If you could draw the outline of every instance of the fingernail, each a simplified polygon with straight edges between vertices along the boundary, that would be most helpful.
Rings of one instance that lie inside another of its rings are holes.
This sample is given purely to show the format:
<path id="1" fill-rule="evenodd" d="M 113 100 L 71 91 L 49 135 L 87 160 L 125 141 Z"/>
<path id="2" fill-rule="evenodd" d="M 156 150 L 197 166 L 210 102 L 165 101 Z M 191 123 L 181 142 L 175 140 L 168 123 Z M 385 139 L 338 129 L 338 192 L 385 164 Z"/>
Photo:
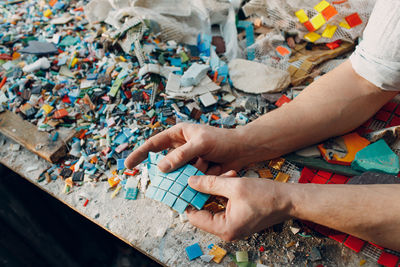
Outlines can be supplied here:
<path id="1" fill-rule="evenodd" d="M 188 181 L 190 183 L 188 184 L 194 185 L 198 184 L 199 178 L 199 176 L 191 176 Z"/>
<path id="2" fill-rule="evenodd" d="M 171 165 L 168 161 L 164 160 L 164 161 L 159 162 L 158 167 L 162 172 L 167 172 L 171 169 Z"/>

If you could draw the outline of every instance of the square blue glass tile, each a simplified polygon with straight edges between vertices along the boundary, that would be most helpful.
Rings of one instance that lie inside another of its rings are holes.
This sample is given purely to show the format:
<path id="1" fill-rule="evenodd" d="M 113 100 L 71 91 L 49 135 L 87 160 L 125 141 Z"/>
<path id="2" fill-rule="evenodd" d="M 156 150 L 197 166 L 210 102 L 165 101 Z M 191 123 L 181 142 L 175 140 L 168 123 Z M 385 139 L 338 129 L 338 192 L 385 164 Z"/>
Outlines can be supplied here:
<path id="1" fill-rule="evenodd" d="M 194 174 L 198 171 L 197 170 L 194 166 L 190 165 L 186 165 L 185 169 L 184 169 L 183 173 L 189 176 L 191 176 L 196 175 Z"/>
<path id="2" fill-rule="evenodd" d="M 181 214 L 184 213 L 185 210 L 188 205 L 188 203 L 183 200 L 179 198 L 177 198 L 175 203 L 174 204 L 172 208 L 177 211 L 177 212 Z"/>
<path id="3" fill-rule="evenodd" d="M 162 201 L 162 200 L 164 197 L 166 193 L 166 191 L 158 188 L 155 194 L 153 199 L 158 201 Z"/>
<path id="4" fill-rule="evenodd" d="M 155 187 L 159 187 L 162 181 L 163 181 L 162 177 L 158 176 L 154 176 L 152 177 L 151 178 L 151 184 Z"/>
<path id="5" fill-rule="evenodd" d="M 175 171 L 165 174 L 165 178 L 166 177 L 171 180 L 175 181 L 181 173 L 182 172 L 176 171 Z"/>
<path id="6" fill-rule="evenodd" d="M 178 178 L 176 181 L 177 182 L 185 186 L 189 183 L 188 182 L 189 176 L 186 175 L 182 173 Z"/>
<path id="7" fill-rule="evenodd" d="M 170 192 L 175 195 L 178 196 L 181 194 L 184 188 L 184 186 L 180 184 L 175 182 L 171 187 L 169 191 Z"/>
<path id="8" fill-rule="evenodd" d="M 118 171 L 121 170 L 125 169 L 125 164 L 124 166 L 125 159 L 117 159 L 117 169 Z"/>
<path id="9" fill-rule="evenodd" d="M 153 198 L 155 193 L 157 189 L 158 188 L 156 188 L 152 186 L 151 186 L 149 187 L 148 188 L 146 192 L 145 195 L 147 198 Z"/>
<path id="10" fill-rule="evenodd" d="M 209 197 L 210 196 L 199 192 L 198 192 L 192 200 L 191 200 L 190 204 L 196 208 L 196 209 L 200 210 L 204 205 L 208 199 Z"/>
<path id="11" fill-rule="evenodd" d="M 203 253 L 198 243 L 196 243 L 192 245 L 185 248 L 187 255 L 190 261 L 199 257 L 203 255 Z"/>
<path id="12" fill-rule="evenodd" d="M 137 199 L 138 189 L 139 188 L 128 188 L 125 196 L 125 199 L 135 200 Z"/>
<path id="13" fill-rule="evenodd" d="M 161 201 L 170 207 L 172 207 L 175 202 L 177 198 L 177 197 L 172 194 L 169 192 L 167 192 L 163 200 Z"/>
<path id="14" fill-rule="evenodd" d="M 196 191 L 195 191 L 191 188 L 190 187 L 186 187 L 182 194 L 180 195 L 180 199 L 181 198 L 186 201 L 190 203 L 195 195 L 196 195 Z"/>
<path id="15" fill-rule="evenodd" d="M 170 188 L 173 183 L 174 182 L 168 179 L 164 178 L 160 184 L 159 188 L 164 189 L 164 190 L 169 191 Z"/>

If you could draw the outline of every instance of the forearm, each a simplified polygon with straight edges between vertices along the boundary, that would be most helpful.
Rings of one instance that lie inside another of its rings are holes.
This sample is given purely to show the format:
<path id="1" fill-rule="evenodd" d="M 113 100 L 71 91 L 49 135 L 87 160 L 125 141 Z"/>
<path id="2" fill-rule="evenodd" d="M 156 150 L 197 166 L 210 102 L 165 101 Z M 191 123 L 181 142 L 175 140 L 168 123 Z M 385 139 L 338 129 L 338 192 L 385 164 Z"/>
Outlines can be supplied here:
<path id="1" fill-rule="evenodd" d="M 347 61 L 334 70 L 325 75 L 313 83 L 291 102 L 263 116 L 246 126 L 239 128 L 245 142 L 251 152 L 254 161 L 272 158 L 321 141 L 333 136 L 340 135 L 352 130 L 363 123 L 382 107 L 389 100 L 397 94 L 396 92 L 383 91 L 359 76 L 354 72 L 349 61 Z"/>
<path id="2" fill-rule="evenodd" d="M 311 221 L 364 239 L 395 250 L 400 251 L 400 204 L 400 185 L 328 185 L 306 184 L 296 184 L 294 185 L 286 185 L 289 189 L 286 196 L 290 197 L 291 205 L 290 216 L 300 219 Z"/>

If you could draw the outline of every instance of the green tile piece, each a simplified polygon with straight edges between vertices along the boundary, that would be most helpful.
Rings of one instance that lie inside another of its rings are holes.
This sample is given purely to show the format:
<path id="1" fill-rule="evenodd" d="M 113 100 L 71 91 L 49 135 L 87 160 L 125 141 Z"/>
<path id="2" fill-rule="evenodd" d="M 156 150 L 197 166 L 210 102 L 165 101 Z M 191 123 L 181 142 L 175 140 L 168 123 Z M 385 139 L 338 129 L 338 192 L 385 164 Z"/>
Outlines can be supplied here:
<path id="1" fill-rule="evenodd" d="M 399 173 L 400 169 L 399 157 L 393 152 L 383 139 L 381 139 L 374 143 L 369 145 L 357 153 L 351 167 L 357 170 L 362 171 L 370 171 L 381 172 L 389 174 L 396 175 Z"/>
<path id="2" fill-rule="evenodd" d="M 250 261 L 248 259 L 248 252 L 246 251 L 237 251 L 236 254 L 236 261 L 239 262 L 246 262 Z"/>

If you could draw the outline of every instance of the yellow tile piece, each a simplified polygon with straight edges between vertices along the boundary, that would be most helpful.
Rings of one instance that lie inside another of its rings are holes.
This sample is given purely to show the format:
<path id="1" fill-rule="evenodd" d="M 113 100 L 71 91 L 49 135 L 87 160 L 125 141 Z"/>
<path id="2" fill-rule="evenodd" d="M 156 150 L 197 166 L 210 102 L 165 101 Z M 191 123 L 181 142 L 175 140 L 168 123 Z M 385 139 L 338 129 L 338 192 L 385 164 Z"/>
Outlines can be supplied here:
<path id="1" fill-rule="evenodd" d="M 280 182 L 286 183 L 289 179 L 290 177 L 291 176 L 287 174 L 282 172 L 279 172 L 275 179 L 275 181 Z"/>
<path id="2" fill-rule="evenodd" d="M 344 18 L 339 24 L 339 26 L 340 26 L 346 29 L 350 29 L 351 27 L 350 26 Z"/>
<path id="3" fill-rule="evenodd" d="M 213 255 L 214 256 L 213 261 L 217 263 L 220 263 L 227 253 L 227 251 L 216 245 L 214 245 L 211 250 L 210 249 L 209 255 Z"/>
<path id="4" fill-rule="evenodd" d="M 73 58 L 70 65 L 72 69 L 73 68 L 74 68 L 79 61 L 78 58 Z"/>
<path id="5" fill-rule="evenodd" d="M 285 162 L 285 159 L 283 158 L 276 158 L 272 160 L 271 159 L 268 165 L 271 168 L 278 170 L 280 170 Z"/>
<path id="6" fill-rule="evenodd" d="M 314 17 L 310 19 L 310 21 L 315 30 L 317 30 L 323 26 L 326 22 L 326 21 L 322 14 L 320 13 L 318 13 L 318 14 L 314 16 Z"/>
<path id="7" fill-rule="evenodd" d="M 297 11 L 296 10 L 295 14 L 298 19 L 299 19 L 300 23 L 303 23 L 309 20 L 308 16 L 307 15 L 304 10 L 305 9 L 301 9 Z"/>
<path id="8" fill-rule="evenodd" d="M 52 15 L 52 11 L 49 9 L 48 9 L 44 11 L 43 16 L 48 17 L 50 17 Z"/>
<path id="9" fill-rule="evenodd" d="M 314 6 L 314 8 L 317 12 L 321 12 L 330 5 L 329 2 L 328 2 L 324 0 L 318 3 L 318 4 Z"/>
<path id="10" fill-rule="evenodd" d="M 314 42 L 321 38 L 322 37 L 318 34 L 314 32 L 311 32 L 307 33 L 305 36 L 304 34 L 304 39 L 308 40 L 307 41 L 315 43 Z"/>
<path id="11" fill-rule="evenodd" d="M 328 38 L 332 38 L 335 33 L 337 29 L 337 26 L 336 25 L 332 25 L 328 24 L 322 34 L 322 37 Z"/>
<path id="12" fill-rule="evenodd" d="M 46 114 L 48 114 L 55 108 L 47 104 L 46 104 L 42 106 L 42 108 Z"/>

